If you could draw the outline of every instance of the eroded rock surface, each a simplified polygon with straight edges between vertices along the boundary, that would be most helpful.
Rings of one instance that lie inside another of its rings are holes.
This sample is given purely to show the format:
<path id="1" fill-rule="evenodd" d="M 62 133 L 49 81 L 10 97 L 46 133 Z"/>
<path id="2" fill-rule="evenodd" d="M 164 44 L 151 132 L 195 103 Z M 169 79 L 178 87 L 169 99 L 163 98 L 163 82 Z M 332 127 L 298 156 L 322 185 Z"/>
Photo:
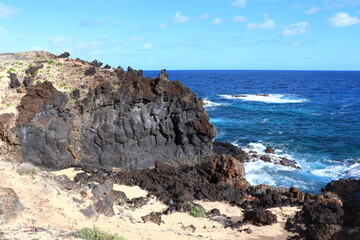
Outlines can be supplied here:
<path id="1" fill-rule="evenodd" d="M 287 231 L 291 231 L 298 232 L 300 237 L 307 239 L 322 240 L 340 240 L 360 239 L 360 196 L 360 180 L 355 180 L 339 179 L 341 180 L 331 182 L 323 189 L 323 193 L 315 196 L 315 198 L 307 201 L 304 205 L 301 211 L 297 213 L 293 219 L 288 219 L 286 226 Z"/>
<path id="2" fill-rule="evenodd" d="M 92 64 L 96 71 L 92 72 L 94 80 L 93 86 L 83 86 L 87 91 L 76 89 L 68 96 L 55 89 L 51 82 L 46 81 L 29 87 L 18 108 L 19 114 L 16 127 L 13 131 L 18 139 L 13 144 L 18 145 L 26 160 L 55 169 L 78 165 L 121 167 L 127 169 L 145 168 L 154 165 L 155 161 L 174 159 L 190 156 L 202 156 L 211 152 L 216 131 L 203 107 L 202 101 L 195 96 L 192 92 L 178 81 L 170 81 L 165 78 L 146 78 L 142 76 L 142 71 L 131 70 L 126 72 L 121 69 L 107 72 L 111 81 L 97 75 L 99 64 L 97 62 Z M 165 70 L 161 75 L 167 75 Z"/>

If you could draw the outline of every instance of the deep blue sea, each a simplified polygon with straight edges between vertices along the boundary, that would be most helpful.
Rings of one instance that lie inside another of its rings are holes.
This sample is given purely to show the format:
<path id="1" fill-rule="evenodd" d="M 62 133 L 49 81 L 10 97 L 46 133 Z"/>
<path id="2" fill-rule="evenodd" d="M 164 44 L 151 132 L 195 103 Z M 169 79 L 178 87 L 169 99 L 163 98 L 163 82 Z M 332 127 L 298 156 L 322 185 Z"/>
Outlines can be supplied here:
<path id="1" fill-rule="evenodd" d="M 330 181 L 343 177 L 360 179 L 360 71 L 254 71 L 212 70 L 206 71 L 168 71 L 170 80 L 179 80 L 188 87 L 199 97 L 204 99 L 211 123 L 215 125 L 218 131 L 216 140 L 230 142 L 250 151 L 256 151 L 262 154 L 266 146 L 274 147 L 278 157 L 283 156 L 297 161 L 301 167 L 301 170 L 276 165 L 259 161 L 250 162 L 246 164 L 246 179 L 253 184 L 265 184 L 282 187 L 294 186 L 299 189 L 308 192 L 316 193 Z M 157 76 L 158 71 L 145 71 L 144 75 L 151 77 Z M 268 96 L 260 96 L 256 94 L 268 94 Z"/>

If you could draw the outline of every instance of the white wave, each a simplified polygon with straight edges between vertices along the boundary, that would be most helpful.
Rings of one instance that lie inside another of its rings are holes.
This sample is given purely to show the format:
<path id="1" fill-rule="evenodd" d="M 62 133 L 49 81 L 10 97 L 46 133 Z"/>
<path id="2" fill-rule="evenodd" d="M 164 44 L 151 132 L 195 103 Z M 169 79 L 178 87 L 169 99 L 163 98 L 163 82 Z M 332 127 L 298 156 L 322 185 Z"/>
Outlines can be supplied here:
<path id="1" fill-rule="evenodd" d="M 272 154 L 267 153 L 265 152 L 266 148 L 267 147 L 263 144 L 259 142 L 255 143 L 249 143 L 248 145 L 244 146 L 240 146 L 249 156 L 250 158 L 250 162 L 264 162 L 259 158 L 263 155 L 268 155 L 271 157 L 272 163 L 268 164 L 279 166 L 287 168 L 286 169 L 291 171 L 296 169 L 289 167 L 283 166 L 279 163 L 285 158 L 289 160 L 293 160 L 293 158 L 291 155 L 287 154 L 281 149 L 275 149 L 276 153 Z M 297 160 L 297 166 L 302 167 L 300 163 Z M 237 146 L 238 146 L 236 143 L 231 143 L 233 144 Z"/>
<path id="2" fill-rule="evenodd" d="M 360 164 L 358 163 L 352 163 L 346 162 L 342 164 L 338 164 L 334 163 L 334 164 L 321 169 L 312 170 L 311 173 L 317 176 L 330 178 L 333 179 L 345 178 L 356 179 L 360 179 Z"/>
<path id="3" fill-rule="evenodd" d="M 235 100 L 237 99 L 247 101 L 255 101 L 269 103 L 300 103 L 305 102 L 308 100 L 300 98 L 297 98 L 291 95 L 273 94 L 241 94 L 237 95 L 218 95 L 221 97 L 225 99 Z"/>
<path id="4" fill-rule="evenodd" d="M 358 180 L 360 180 L 360 163 L 355 163 L 357 164 L 354 164 L 348 168 L 345 174 L 345 178 L 353 179 Z"/>
<path id="5" fill-rule="evenodd" d="M 209 108 L 221 106 L 224 104 L 221 103 L 213 102 L 209 100 L 206 98 L 205 99 L 204 97 L 203 102 L 205 108 Z"/>

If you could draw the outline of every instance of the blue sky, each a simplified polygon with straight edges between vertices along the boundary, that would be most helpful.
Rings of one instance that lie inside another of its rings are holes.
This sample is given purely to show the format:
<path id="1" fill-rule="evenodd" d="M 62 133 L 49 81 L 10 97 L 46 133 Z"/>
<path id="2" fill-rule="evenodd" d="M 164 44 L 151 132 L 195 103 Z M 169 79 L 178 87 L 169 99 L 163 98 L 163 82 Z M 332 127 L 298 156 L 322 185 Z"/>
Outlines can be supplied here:
<path id="1" fill-rule="evenodd" d="M 180 1 L 158 0 L 61 0 L 38 1 L 0 0 L 0 52 L 21 52 L 35 50 L 45 50 L 58 54 L 69 50 L 71 57 L 89 60 L 97 59 L 114 67 L 120 65 L 124 67 L 131 66 L 136 69 L 157 70 L 163 68 L 174 69 L 247 69 L 302 70 L 360 70 L 360 0 L 199 0 L 184 0 Z"/>

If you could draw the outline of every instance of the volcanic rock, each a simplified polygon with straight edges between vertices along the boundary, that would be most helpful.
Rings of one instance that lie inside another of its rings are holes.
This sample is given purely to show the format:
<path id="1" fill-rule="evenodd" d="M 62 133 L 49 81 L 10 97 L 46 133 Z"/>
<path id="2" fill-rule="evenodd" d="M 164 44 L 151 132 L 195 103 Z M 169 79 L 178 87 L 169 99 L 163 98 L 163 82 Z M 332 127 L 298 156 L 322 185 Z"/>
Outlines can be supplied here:
<path id="1" fill-rule="evenodd" d="M 299 236 L 308 239 L 323 240 L 342 239 L 360 239 L 360 233 L 359 229 L 360 219 L 360 198 L 357 196 L 360 191 L 360 181 L 356 180 L 352 180 L 340 179 L 340 180 L 331 182 L 323 189 L 323 193 L 307 200 L 301 211 L 297 213 L 293 219 L 288 219 L 286 226 L 287 230 L 299 233 Z"/>
<path id="2" fill-rule="evenodd" d="M 67 58 L 71 55 L 70 54 L 69 52 L 65 52 L 57 56 L 59 58 Z"/>
<path id="3" fill-rule="evenodd" d="M 245 211 L 244 215 L 244 219 L 243 222 L 249 222 L 257 226 L 270 225 L 274 223 L 277 223 L 277 219 L 276 215 L 265 209 L 254 209 L 256 210 L 251 210 Z"/>
<path id="4" fill-rule="evenodd" d="M 19 201 L 19 199 L 17 195 L 12 188 L 0 188 L 0 224 L 7 223 L 10 221 L 14 220 L 16 217 L 18 212 L 23 209 L 23 207 Z"/>
<path id="5" fill-rule="evenodd" d="M 211 152 L 216 131 L 202 105 L 200 100 L 187 88 L 178 81 L 170 81 L 163 79 L 141 77 L 141 72 L 133 70 L 126 72 L 108 72 L 111 81 L 104 78 L 99 78 L 98 73 L 91 77 L 97 70 L 91 66 L 87 78 L 94 78 L 94 83 L 84 90 L 75 90 L 71 95 L 73 100 L 69 100 L 68 96 L 56 90 L 50 82 L 45 81 L 34 86 L 30 85 L 18 108 L 19 114 L 15 128 L 11 130 L 17 137 L 16 143 L 26 160 L 55 169 L 63 168 L 80 165 L 118 167 L 127 169 L 144 168 L 154 165 L 156 160 L 169 162 L 199 156 L 205 156 Z M 26 71 L 32 75 L 37 67 L 31 67 Z M 166 75 L 166 71 L 161 74 Z"/>
<path id="6" fill-rule="evenodd" d="M 266 146 L 265 153 L 274 154 L 275 154 L 275 150 L 271 147 L 267 147 Z"/>
<path id="7" fill-rule="evenodd" d="M 145 224 L 147 222 L 152 222 L 159 225 L 162 223 L 161 214 L 162 213 L 155 212 L 151 212 L 151 213 L 145 216 L 142 216 L 141 218 Z"/>
<path id="8" fill-rule="evenodd" d="M 21 84 L 18 79 L 17 75 L 14 73 L 10 73 L 10 77 L 9 75 L 10 81 L 10 88 L 17 88 L 21 86 Z"/>
<path id="9" fill-rule="evenodd" d="M 238 147 L 230 143 L 220 142 L 214 142 L 214 149 L 212 150 L 218 154 L 229 154 L 233 157 L 242 162 L 244 162 L 248 160 L 249 158 L 248 154 L 245 151 Z"/>
<path id="10" fill-rule="evenodd" d="M 208 181 L 211 183 L 219 184 L 219 185 L 223 184 L 227 184 L 233 186 L 237 188 L 245 188 L 249 186 L 249 185 L 245 179 L 245 171 L 244 164 L 239 162 L 238 160 L 229 155 L 218 155 L 212 160 L 208 163 L 203 164 L 203 168 L 202 169 L 207 176 Z"/>

